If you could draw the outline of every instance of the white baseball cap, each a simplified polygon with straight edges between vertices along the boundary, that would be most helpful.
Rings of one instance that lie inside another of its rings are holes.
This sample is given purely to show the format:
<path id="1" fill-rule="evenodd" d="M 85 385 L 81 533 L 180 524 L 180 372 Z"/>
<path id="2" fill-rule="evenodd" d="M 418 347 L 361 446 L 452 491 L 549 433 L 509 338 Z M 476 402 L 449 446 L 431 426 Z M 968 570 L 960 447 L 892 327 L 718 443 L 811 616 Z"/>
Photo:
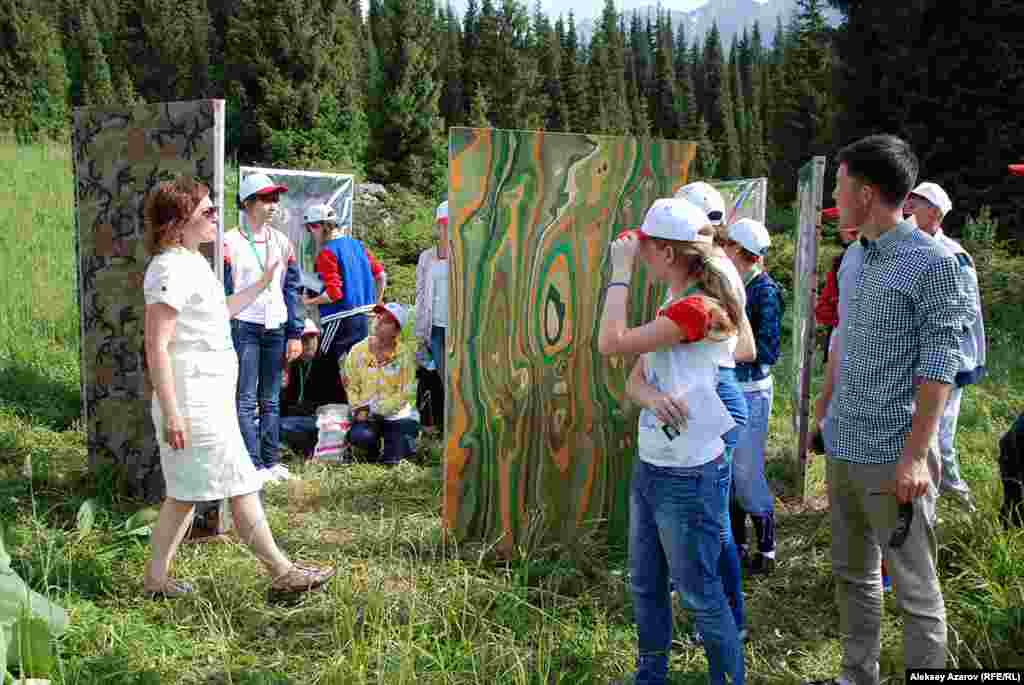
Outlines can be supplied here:
<path id="1" fill-rule="evenodd" d="M 448 210 L 448 201 L 446 200 L 439 204 L 436 211 L 435 218 L 435 223 L 441 221 L 447 222 L 449 217 Z"/>
<path id="2" fill-rule="evenodd" d="M 939 209 L 943 216 L 949 212 L 952 208 L 952 203 L 948 195 L 938 184 L 931 182 L 924 182 L 917 186 L 910 194 L 917 195 L 925 199 L 934 206 Z"/>
<path id="3" fill-rule="evenodd" d="M 336 211 L 328 205 L 324 204 L 315 204 L 307 208 L 303 216 L 303 223 L 306 224 L 326 222 L 337 222 L 337 216 Z"/>
<path id="4" fill-rule="evenodd" d="M 270 177 L 262 173 L 256 173 L 248 175 L 241 180 L 239 191 L 239 198 L 240 202 L 244 202 L 252 196 L 275 193 L 283 193 L 288 191 L 287 186 L 275 183 Z"/>
<path id="5" fill-rule="evenodd" d="M 747 218 L 743 218 L 730 225 L 727 230 L 728 238 L 739 244 L 743 249 L 752 254 L 763 257 L 767 252 L 771 244 L 770 236 L 764 225 L 757 221 Z"/>
<path id="6" fill-rule="evenodd" d="M 712 243 L 713 238 L 711 234 L 700 234 L 699 230 L 710 223 L 703 211 L 686 200 L 677 198 L 656 199 L 647 212 L 642 225 L 638 230 L 638 235 L 641 239 L 648 238 L 660 238 L 679 241 Z"/>
<path id="7" fill-rule="evenodd" d="M 703 211 L 712 225 L 721 225 L 725 219 L 725 205 L 724 200 L 720 192 L 708 183 L 699 181 L 682 186 L 675 194 L 675 198 L 685 199 Z"/>
<path id="8" fill-rule="evenodd" d="M 376 313 L 386 312 L 391 315 L 393 319 L 397 322 L 400 328 L 404 327 L 409 315 L 408 311 L 402 304 L 395 302 L 391 302 L 383 305 L 376 305 L 373 310 Z"/>

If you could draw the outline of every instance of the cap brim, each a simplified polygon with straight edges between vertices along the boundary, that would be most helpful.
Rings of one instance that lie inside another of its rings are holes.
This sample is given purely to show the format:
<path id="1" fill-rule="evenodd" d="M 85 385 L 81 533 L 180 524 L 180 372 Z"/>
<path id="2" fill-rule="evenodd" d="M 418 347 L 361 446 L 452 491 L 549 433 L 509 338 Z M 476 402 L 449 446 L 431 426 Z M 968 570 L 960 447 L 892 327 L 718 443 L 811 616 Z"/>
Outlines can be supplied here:
<path id="1" fill-rule="evenodd" d="M 259 196 L 260 195 L 266 195 L 276 193 L 284 193 L 288 192 L 288 186 L 281 184 L 267 186 L 255 191 L 251 195 Z"/>
<path id="2" fill-rule="evenodd" d="M 642 231 L 641 227 L 635 227 L 631 228 L 628 228 L 620 232 L 612 241 L 617 240 L 631 235 L 635 236 L 639 240 L 644 240 L 650 237 Z"/>
<path id="3" fill-rule="evenodd" d="M 384 306 L 379 304 L 374 306 L 373 313 L 384 313 L 388 315 L 401 329 L 403 323 L 388 309 Z"/>

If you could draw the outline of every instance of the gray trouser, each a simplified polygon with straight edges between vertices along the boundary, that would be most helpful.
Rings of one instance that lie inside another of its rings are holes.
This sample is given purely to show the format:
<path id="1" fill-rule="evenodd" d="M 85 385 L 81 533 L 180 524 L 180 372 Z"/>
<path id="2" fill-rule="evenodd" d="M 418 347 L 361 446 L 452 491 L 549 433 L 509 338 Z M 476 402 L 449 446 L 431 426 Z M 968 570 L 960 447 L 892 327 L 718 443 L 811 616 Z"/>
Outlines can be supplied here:
<path id="1" fill-rule="evenodd" d="M 858 464 L 827 458 L 827 471 L 832 527 L 832 560 L 842 639 L 842 677 L 854 685 L 878 685 L 882 599 L 880 564 L 883 555 L 892 581 L 897 606 L 904 616 L 903 647 L 905 668 L 944 668 L 946 661 L 947 628 L 944 603 L 936 572 L 938 546 L 935 531 L 935 504 L 942 468 L 935 439 L 927 459 L 932 482 L 926 495 L 915 500 L 913 521 L 904 544 L 898 549 L 889 547 L 888 542 L 898 518 L 898 502 L 892 494 L 874 494 L 881 490 L 891 490 L 896 468 L 896 463 L 875 465 Z"/>
<path id="2" fill-rule="evenodd" d="M 938 440 L 942 463 L 942 475 L 940 485 L 940 492 L 951 494 L 956 500 L 969 510 L 973 509 L 973 504 L 970 497 L 970 489 L 967 483 L 961 477 L 955 444 L 955 437 L 960 409 L 963 388 L 953 388 L 950 393 L 940 420 L 938 432 Z"/>

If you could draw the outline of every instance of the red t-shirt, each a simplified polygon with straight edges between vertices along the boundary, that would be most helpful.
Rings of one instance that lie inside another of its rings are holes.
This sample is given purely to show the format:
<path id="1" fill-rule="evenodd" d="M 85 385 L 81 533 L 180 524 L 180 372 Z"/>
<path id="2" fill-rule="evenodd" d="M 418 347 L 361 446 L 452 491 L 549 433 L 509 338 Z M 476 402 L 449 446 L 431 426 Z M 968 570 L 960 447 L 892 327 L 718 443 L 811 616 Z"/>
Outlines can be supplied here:
<path id="1" fill-rule="evenodd" d="M 674 302 L 658 311 L 658 316 L 664 316 L 677 325 L 681 332 L 681 341 L 685 343 L 698 342 L 706 337 L 712 322 L 712 317 L 703 298 L 696 296 L 690 296 Z"/>

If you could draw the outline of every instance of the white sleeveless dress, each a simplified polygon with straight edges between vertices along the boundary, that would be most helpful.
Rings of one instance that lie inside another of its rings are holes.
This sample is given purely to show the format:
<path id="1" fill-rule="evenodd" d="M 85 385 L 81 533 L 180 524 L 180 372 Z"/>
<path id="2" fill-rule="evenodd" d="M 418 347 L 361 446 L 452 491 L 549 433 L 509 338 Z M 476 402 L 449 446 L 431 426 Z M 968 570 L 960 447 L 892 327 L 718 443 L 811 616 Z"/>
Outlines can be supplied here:
<path id="1" fill-rule="evenodd" d="M 185 449 L 173 450 L 165 441 L 163 433 L 163 412 L 154 390 L 151 413 L 159 443 L 161 463 L 169 497 L 183 501 L 202 501 L 217 500 L 258 491 L 263 486 L 242 439 L 236 411 L 236 392 L 238 376 L 238 360 L 232 344 L 229 315 L 223 288 L 203 255 L 176 247 L 153 258 L 145 274 L 144 293 L 146 304 L 164 303 L 178 311 L 174 334 L 169 347 L 178 410 L 185 434 Z"/>

